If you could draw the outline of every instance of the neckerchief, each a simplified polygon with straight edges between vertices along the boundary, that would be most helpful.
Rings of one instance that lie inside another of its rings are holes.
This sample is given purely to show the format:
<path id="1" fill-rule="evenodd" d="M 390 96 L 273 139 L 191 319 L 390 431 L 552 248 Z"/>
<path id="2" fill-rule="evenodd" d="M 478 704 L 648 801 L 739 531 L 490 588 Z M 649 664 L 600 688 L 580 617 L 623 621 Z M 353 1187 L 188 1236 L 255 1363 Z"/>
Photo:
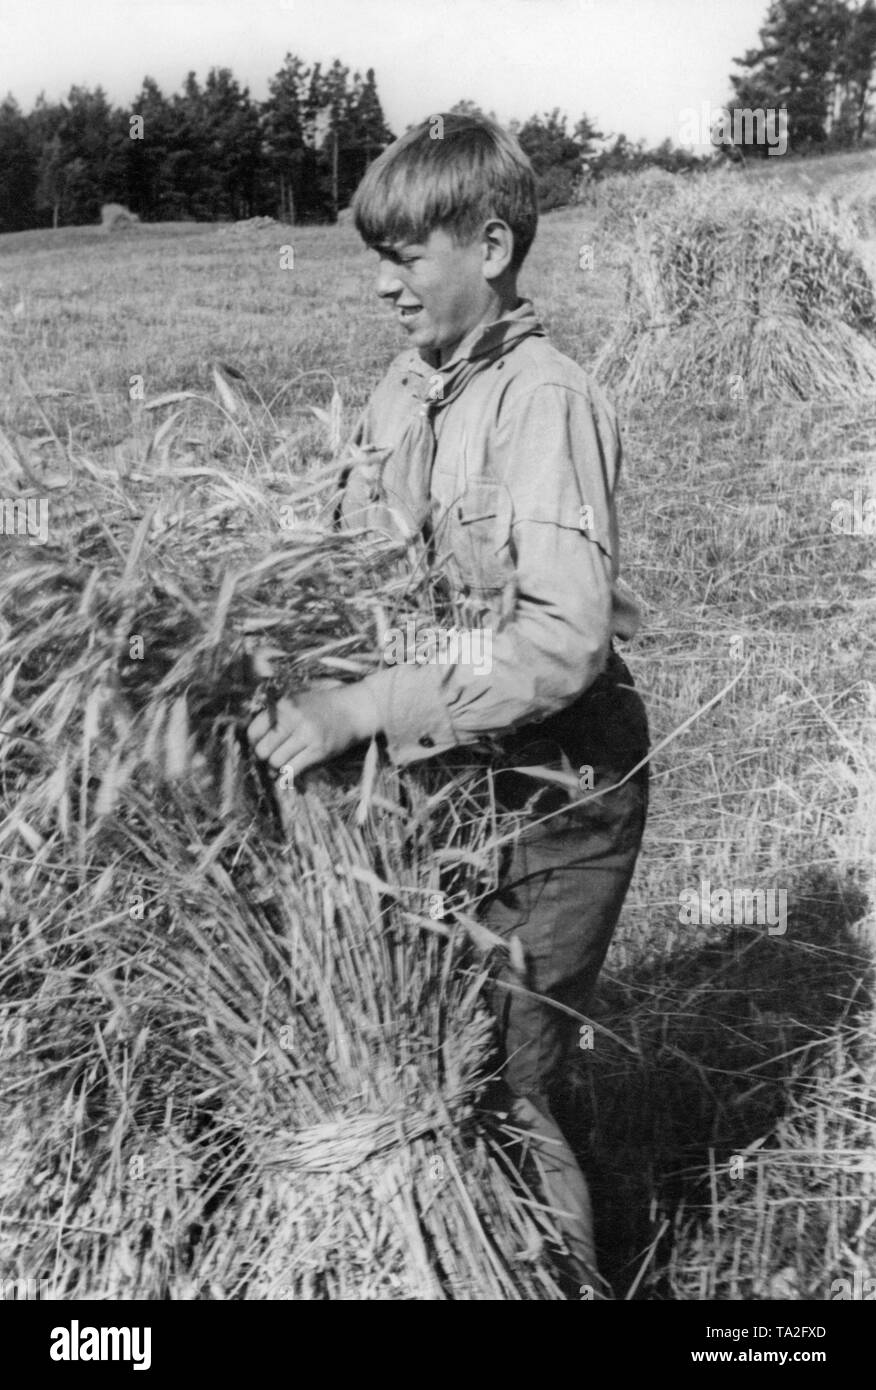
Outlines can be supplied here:
<path id="1" fill-rule="evenodd" d="M 427 527 L 430 514 L 430 486 L 437 445 L 435 420 L 439 412 L 445 410 L 464 390 L 473 377 L 488 369 L 528 336 L 545 336 L 545 331 L 529 300 L 522 300 L 516 309 L 501 319 L 472 331 L 462 342 L 450 362 L 434 369 L 426 381 L 426 390 L 421 402 L 395 450 L 404 466 L 396 479 L 393 494 L 387 498 L 390 505 L 402 515 L 413 537 Z M 430 365 L 426 359 L 418 358 L 420 364 Z"/>

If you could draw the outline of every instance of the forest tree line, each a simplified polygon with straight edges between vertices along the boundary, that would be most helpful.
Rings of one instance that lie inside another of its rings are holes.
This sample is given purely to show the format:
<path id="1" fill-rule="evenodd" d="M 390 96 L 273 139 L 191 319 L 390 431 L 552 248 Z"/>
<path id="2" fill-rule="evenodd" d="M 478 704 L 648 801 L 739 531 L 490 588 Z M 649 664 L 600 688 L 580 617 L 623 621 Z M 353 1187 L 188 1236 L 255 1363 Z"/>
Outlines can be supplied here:
<path id="1" fill-rule="evenodd" d="M 180 91 L 167 97 L 149 76 L 128 107 L 113 107 L 102 88 L 72 87 L 65 101 L 51 102 L 41 95 L 27 115 L 10 93 L 0 105 L 0 233 L 38 227 L 96 223 L 103 203 L 120 202 L 143 220 L 236 220 L 266 214 L 288 223 L 329 222 L 347 205 L 367 165 L 395 137 L 385 120 L 373 68 L 362 75 L 336 60 L 325 68 L 288 53 L 280 70 L 269 80 L 267 100 L 257 102 L 226 67 L 212 68 L 203 83 L 190 71 Z M 741 71 L 729 78 L 732 94 L 726 109 L 782 109 L 787 112 L 789 151 L 798 154 L 857 146 L 873 139 L 872 97 L 876 75 L 876 0 L 771 0 L 758 46 L 733 61 Z M 566 116 L 557 109 L 509 124 L 534 165 L 543 210 L 573 202 L 587 180 L 655 165 L 676 172 L 699 167 L 705 160 L 668 139 L 652 150 L 622 134 L 605 136 L 585 114 L 570 128 Z M 767 157 L 765 145 L 719 146 L 717 154 Z M 474 101 L 460 101 L 452 110 L 480 112 Z"/>

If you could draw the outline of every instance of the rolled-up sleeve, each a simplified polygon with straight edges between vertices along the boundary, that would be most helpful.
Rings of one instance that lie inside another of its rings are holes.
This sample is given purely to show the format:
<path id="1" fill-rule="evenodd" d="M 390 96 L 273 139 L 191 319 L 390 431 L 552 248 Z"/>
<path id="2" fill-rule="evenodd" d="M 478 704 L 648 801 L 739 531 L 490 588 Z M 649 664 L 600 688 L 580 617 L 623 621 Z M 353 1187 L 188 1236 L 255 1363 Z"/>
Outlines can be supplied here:
<path id="1" fill-rule="evenodd" d="M 612 632 L 613 584 L 617 576 L 617 529 L 613 497 L 620 464 L 620 442 L 614 413 L 600 395 L 547 381 L 502 407 L 490 436 L 491 474 L 510 497 L 510 531 L 507 556 L 513 597 L 504 617 L 487 630 L 490 646 L 478 644 L 478 663 L 395 665 L 365 678 L 379 709 L 389 752 L 401 764 L 544 718 L 571 703 L 603 670 Z"/>

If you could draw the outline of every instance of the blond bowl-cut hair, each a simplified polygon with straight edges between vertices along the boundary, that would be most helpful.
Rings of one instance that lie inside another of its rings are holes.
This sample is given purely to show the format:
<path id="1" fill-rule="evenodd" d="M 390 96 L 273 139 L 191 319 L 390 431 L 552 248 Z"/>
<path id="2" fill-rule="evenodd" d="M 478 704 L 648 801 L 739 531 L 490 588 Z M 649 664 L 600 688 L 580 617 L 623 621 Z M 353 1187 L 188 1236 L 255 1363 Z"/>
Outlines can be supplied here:
<path id="1" fill-rule="evenodd" d="M 536 186 L 531 164 L 515 138 L 484 116 L 441 113 L 418 124 L 389 146 L 368 168 L 353 199 L 352 210 L 356 230 L 369 247 L 423 242 L 435 228 L 444 229 L 461 245 L 472 241 L 491 217 L 507 223 L 514 236 L 513 270 L 519 269 L 534 240 L 538 217 Z"/>

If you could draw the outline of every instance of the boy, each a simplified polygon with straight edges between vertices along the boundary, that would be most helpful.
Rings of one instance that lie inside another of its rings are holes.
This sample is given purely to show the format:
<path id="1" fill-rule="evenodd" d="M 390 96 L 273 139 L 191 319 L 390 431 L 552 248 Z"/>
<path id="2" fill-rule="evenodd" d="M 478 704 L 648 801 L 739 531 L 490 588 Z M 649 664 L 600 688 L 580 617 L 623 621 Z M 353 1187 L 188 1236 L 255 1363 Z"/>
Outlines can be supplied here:
<path id="1" fill-rule="evenodd" d="M 525 828 L 505 863 L 499 888 L 484 914 L 488 926 L 523 945 L 528 978 L 500 970 L 492 992 L 514 1118 L 531 1141 L 548 1201 L 555 1208 L 576 1278 L 598 1288 L 587 1184 L 553 1116 L 551 1094 L 578 1031 L 629 885 L 643 832 L 647 799 L 647 764 L 628 777 L 648 753 L 647 720 L 628 671 L 612 647 L 612 636 L 631 637 L 639 624 L 636 605 L 618 581 L 618 537 L 614 503 L 621 453 L 616 418 L 601 393 L 580 368 L 550 345 L 529 301 L 519 298 L 516 278 L 536 232 L 535 176 L 518 143 L 487 119 L 445 114 L 422 123 L 395 142 L 369 167 L 353 203 L 355 226 L 378 257 L 377 295 L 394 310 L 411 347 L 394 360 L 359 422 L 343 483 L 342 518 L 426 539 L 450 580 L 463 627 L 485 626 L 492 635 L 490 668 L 401 662 L 344 688 L 297 695 L 255 718 L 248 733 L 258 755 L 296 775 L 380 733 L 393 759 L 403 765 L 491 736 L 498 748 L 496 791 L 504 806 L 527 811 Z M 510 770 L 527 765 L 581 773 L 582 798 Z"/>

